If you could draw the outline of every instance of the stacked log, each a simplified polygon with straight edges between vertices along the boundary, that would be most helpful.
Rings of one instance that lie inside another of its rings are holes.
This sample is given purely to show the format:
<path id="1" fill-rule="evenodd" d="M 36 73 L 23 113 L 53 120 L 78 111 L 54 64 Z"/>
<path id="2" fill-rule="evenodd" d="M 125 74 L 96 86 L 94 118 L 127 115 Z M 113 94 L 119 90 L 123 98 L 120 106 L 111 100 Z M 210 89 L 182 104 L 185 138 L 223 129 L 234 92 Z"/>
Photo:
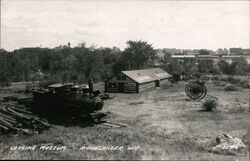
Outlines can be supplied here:
<path id="1" fill-rule="evenodd" d="M 48 123 L 42 120 L 38 117 L 34 116 L 31 112 L 21 109 L 14 107 L 2 107 L 4 108 L 0 108 L 0 133 L 20 133 L 30 135 L 37 133 L 39 133 L 43 130 L 48 128 L 51 127 Z"/>

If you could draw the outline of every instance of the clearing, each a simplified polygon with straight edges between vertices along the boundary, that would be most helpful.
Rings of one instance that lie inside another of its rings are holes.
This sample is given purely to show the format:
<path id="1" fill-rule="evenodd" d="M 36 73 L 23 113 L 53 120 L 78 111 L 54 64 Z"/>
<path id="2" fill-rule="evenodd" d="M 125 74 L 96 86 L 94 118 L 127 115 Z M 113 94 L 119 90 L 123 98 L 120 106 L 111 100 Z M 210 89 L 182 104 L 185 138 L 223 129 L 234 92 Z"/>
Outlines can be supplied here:
<path id="1" fill-rule="evenodd" d="M 112 128 L 99 125 L 88 125 L 80 123 L 74 123 L 68 124 L 60 123 L 38 135 L 29 136 L 7 136 L 1 135 L 0 140 L 0 159 L 108 159 L 135 159 L 176 160 L 249 160 L 250 133 L 249 132 L 249 106 L 250 96 L 249 89 L 240 88 L 238 91 L 228 92 L 222 88 L 207 83 L 208 94 L 217 97 L 219 105 L 216 111 L 208 112 L 201 111 L 202 102 L 188 101 L 184 91 L 185 82 L 180 82 L 166 89 L 159 89 L 138 94 L 115 94 L 115 98 L 104 102 L 104 111 L 111 111 L 110 121 L 128 125 L 128 127 Z M 236 155 L 227 155 L 217 154 L 210 152 L 211 148 L 216 145 L 216 137 L 222 133 L 226 133 L 230 135 L 238 137 L 243 140 L 244 144 L 248 146 L 248 149 Z M 18 146 L 48 145 L 48 143 L 58 146 L 66 146 L 67 150 L 10 150 L 10 147 L 20 145 Z M 124 146 L 123 150 L 110 151 L 80 150 L 83 146 L 87 147 L 104 146 Z M 0 97 L 8 95 L 8 90 L 0 89 Z M 134 150 L 128 150 L 127 147 L 134 147 Z M 204 99 L 210 98 L 208 96 Z"/>

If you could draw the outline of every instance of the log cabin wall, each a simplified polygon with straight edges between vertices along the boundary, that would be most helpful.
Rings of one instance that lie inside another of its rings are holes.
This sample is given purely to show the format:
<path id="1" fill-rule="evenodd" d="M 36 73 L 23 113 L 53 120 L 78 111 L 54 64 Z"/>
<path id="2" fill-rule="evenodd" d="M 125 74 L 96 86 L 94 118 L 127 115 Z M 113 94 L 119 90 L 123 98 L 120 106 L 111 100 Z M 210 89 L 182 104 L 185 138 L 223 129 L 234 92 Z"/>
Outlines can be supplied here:
<path id="1" fill-rule="evenodd" d="M 136 93 L 138 92 L 137 87 L 138 89 L 137 84 L 139 83 L 137 83 L 133 80 L 127 76 L 122 73 L 119 74 L 113 77 L 105 82 L 105 92 L 113 92 L 130 93 Z"/>
<path id="2" fill-rule="evenodd" d="M 140 84 L 139 85 L 139 92 L 142 92 L 155 89 L 156 88 L 155 83 L 155 81 L 151 82 L 148 82 Z"/>

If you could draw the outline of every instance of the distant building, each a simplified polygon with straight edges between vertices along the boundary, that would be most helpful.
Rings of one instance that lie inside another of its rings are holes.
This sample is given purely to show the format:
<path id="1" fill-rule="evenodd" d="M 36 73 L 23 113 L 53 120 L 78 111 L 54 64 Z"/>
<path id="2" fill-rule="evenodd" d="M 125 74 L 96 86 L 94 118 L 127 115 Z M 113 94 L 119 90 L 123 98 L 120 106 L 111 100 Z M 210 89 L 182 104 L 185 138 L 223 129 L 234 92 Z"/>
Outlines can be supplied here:
<path id="1" fill-rule="evenodd" d="M 196 57 L 196 55 L 172 55 L 171 58 L 182 59 L 186 59 L 190 58 L 195 59 Z"/>
<path id="2" fill-rule="evenodd" d="M 192 59 L 196 61 L 197 62 L 202 62 L 204 60 L 211 60 L 215 63 L 217 63 L 221 60 L 225 60 L 227 62 L 231 64 L 234 60 L 241 58 L 243 58 L 248 62 L 246 63 L 250 64 L 250 55 L 224 55 L 220 56 L 216 55 L 172 55 L 171 58 L 173 59 L 177 59 L 182 61 L 183 60 L 188 60 Z"/>
<path id="3" fill-rule="evenodd" d="M 160 68 L 152 68 L 150 69 L 134 70 L 126 71 L 122 71 L 116 75 L 105 81 L 105 92 L 109 92 L 130 93 L 138 93 L 143 92 L 148 90 L 152 90 L 165 84 L 171 81 L 172 77 L 172 75 L 171 75 Z"/>
<path id="4" fill-rule="evenodd" d="M 250 49 L 242 49 L 242 53 L 243 55 L 247 55 L 250 56 Z"/>
<path id="5" fill-rule="evenodd" d="M 222 56 L 221 59 L 224 60 L 230 64 L 235 60 L 240 58 L 244 58 L 247 62 L 249 65 L 250 63 L 250 54 L 249 56 L 241 55 L 230 55 L 226 56 Z"/>
<path id="6" fill-rule="evenodd" d="M 199 55 L 199 51 L 194 51 L 196 50 L 192 51 L 187 51 L 187 53 L 185 54 L 190 55 Z"/>
<path id="7" fill-rule="evenodd" d="M 219 56 L 215 55 L 197 55 L 198 60 L 201 62 L 203 60 L 211 60 L 215 63 L 219 62 L 220 58 Z"/>
<path id="8" fill-rule="evenodd" d="M 250 64 L 250 55 L 246 56 L 245 57 L 245 58 L 248 64 Z"/>
<path id="9" fill-rule="evenodd" d="M 229 48 L 230 54 L 235 55 L 241 55 L 242 53 L 242 48 L 230 48 L 230 50 Z"/>
<path id="10" fill-rule="evenodd" d="M 174 59 L 183 60 L 192 59 L 197 61 L 198 63 L 198 61 L 207 60 L 214 60 L 212 61 L 217 62 L 219 61 L 219 57 L 214 55 L 172 55 L 172 57 L 170 58 Z"/>

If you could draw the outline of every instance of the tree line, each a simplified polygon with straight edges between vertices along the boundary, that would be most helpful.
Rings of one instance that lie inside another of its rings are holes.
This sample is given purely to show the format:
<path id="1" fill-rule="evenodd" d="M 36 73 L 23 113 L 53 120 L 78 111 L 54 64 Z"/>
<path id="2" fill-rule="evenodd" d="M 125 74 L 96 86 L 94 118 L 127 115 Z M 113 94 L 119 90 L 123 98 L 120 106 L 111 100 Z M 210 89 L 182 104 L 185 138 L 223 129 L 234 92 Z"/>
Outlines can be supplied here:
<path id="1" fill-rule="evenodd" d="M 242 57 L 234 58 L 231 63 L 230 63 L 225 60 L 221 59 L 216 62 L 215 61 L 211 59 L 207 59 L 199 60 L 193 58 L 189 59 L 175 59 L 171 58 L 171 53 L 166 52 L 165 54 L 164 52 L 164 57 L 160 60 L 162 64 L 162 68 L 172 74 L 175 74 L 180 75 L 178 74 L 195 75 L 200 76 L 204 74 L 209 74 L 220 75 L 224 74 L 229 75 L 249 75 L 250 73 L 250 66 L 247 62 L 245 58 Z M 210 55 L 209 51 L 202 48 L 199 52 L 200 55 Z"/>
<path id="2" fill-rule="evenodd" d="M 103 81 L 104 80 L 123 70 L 138 69 L 152 67 L 152 61 L 156 58 L 156 53 L 152 46 L 146 42 L 142 41 L 127 41 L 127 48 L 123 51 L 116 47 L 110 48 L 97 48 L 93 45 L 88 47 L 83 43 L 76 47 L 70 47 L 70 43 L 67 45 L 56 47 L 51 49 L 47 48 L 22 48 L 9 52 L 1 49 L 0 54 L 0 82 L 4 83 L 7 82 L 30 81 L 34 80 L 38 70 L 45 74 L 45 79 L 49 81 L 62 82 L 69 82 L 84 83 L 90 78 L 95 82 Z"/>
<path id="3" fill-rule="evenodd" d="M 145 41 L 127 41 L 127 47 L 122 51 L 117 47 L 109 48 L 97 48 L 94 46 L 87 47 L 84 43 L 76 47 L 71 47 L 70 44 L 50 49 L 48 48 L 22 48 L 9 52 L 3 49 L 0 50 L 0 83 L 26 81 L 32 81 L 36 79 L 36 74 L 38 70 L 45 74 L 45 78 L 47 81 L 62 82 L 86 83 L 87 80 L 91 78 L 94 82 L 104 81 L 122 70 L 130 70 L 150 68 L 155 66 L 156 62 L 160 62 L 160 67 L 172 74 L 177 74 L 186 73 L 193 74 L 198 72 L 201 73 L 213 73 L 234 74 L 236 73 L 243 74 L 250 71 L 250 67 L 245 60 L 238 60 L 229 65 L 227 62 L 220 62 L 215 66 L 212 61 L 203 62 L 197 65 L 191 60 L 184 61 L 182 62 L 171 59 L 170 53 L 165 53 L 163 58 L 160 58 L 157 54 L 157 52 L 152 45 Z"/>

